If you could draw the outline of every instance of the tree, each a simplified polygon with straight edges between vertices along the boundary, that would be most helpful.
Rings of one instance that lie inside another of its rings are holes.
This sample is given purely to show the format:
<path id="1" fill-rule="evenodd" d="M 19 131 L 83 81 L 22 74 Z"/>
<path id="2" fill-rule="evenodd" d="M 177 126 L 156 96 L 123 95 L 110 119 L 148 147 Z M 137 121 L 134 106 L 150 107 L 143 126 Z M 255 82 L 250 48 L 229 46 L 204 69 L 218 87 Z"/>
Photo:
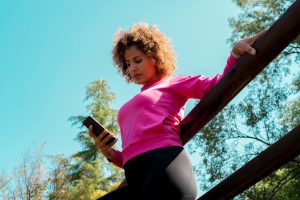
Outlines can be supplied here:
<path id="1" fill-rule="evenodd" d="M 287 102 L 286 100 L 290 95 L 298 92 L 284 81 L 286 75 L 292 77 L 287 66 L 300 61 L 300 41 L 299 37 L 279 56 L 258 76 L 245 89 L 246 93 L 242 101 L 232 102 L 207 125 L 201 131 L 193 140 L 191 146 L 194 152 L 198 153 L 201 160 L 200 164 L 194 168 L 200 178 L 202 189 L 206 190 L 225 178 L 263 150 L 276 141 L 284 134 L 299 123 L 299 116 L 295 110 L 299 110 L 299 104 L 292 102 L 292 106 L 286 107 Z M 232 44 L 237 38 L 252 35 L 270 26 L 286 9 L 293 1 L 287 0 L 263 0 L 259 1 L 249 0 L 235 0 L 235 3 L 242 8 L 242 12 L 237 19 L 233 18 L 229 20 L 233 30 L 233 35 L 229 40 Z M 291 162 L 256 185 L 239 197 L 245 199 L 298 199 L 300 193 L 297 189 L 299 182 L 299 175 L 300 169 L 299 158 Z M 291 124 L 285 123 L 287 121 L 293 121 L 295 115 L 297 120 Z"/>
<path id="2" fill-rule="evenodd" d="M 66 157 L 59 155 L 52 156 L 52 168 L 50 172 L 51 177 L 49 187 L 49 191 L 48 195 L 49 199 L 66 199 L 70 200 L 75 199 L 81 199 L 85 200 L 97 198 L 116 188 L 116 187 L 124 177 L 122 171 L 108 162 L 106 158 L 101 154 L 94 144 L 93 139 L 88 136 L 88 130 L 81 125 L 86 116 L 79 115 L 71 117 L 69 120 L 80 129 L 76 139 L 82 146 L 82 150 L 74 154 L 70 157 Z M 107 83 L 105 80 L 98 80 L 93 82 L 87 87 L 87 91 L 85 101 L 89 101 L 86 107 L 89 113 L 109 130 L 114 133 L 118 134 L 118 127 L 116 121 L 116 110 L 111 107 L 111 104 L 115 97 L 115 95 L 111 92 Z"/>
<path id="3" fill-rule="evenodd" d="M 105 80 L 98 80 L 93 82 L 88 86 L 85 100 L 90 102 L 86 107 L 90 114 L 88 114 L 92 116 L 111 132 L 119 136 L 119 129 L 117 123 L 117 109 L 112 108 L 111 104 L 115 97 L 115 93 L 111 92 L 109 86 Z M 94 144 L 93 139 L 88 136 L 88 132 L 86 128 L 77 135 L 76 140 L 83 145 L 83 150 L 73 155 L 74 158 L 78 157 L 85 161 L 94 161 L 96 160 L 101 161 L 101 166 L 105 172 L 112 174 L 112 181 L 115 177 L 117 181 L 120 177 L 120 171 L 110 163 L 108 163 L 106 158 L 102 155 Z M 82 116 L 70 117 L 70 119 L 73 123 L 73 125 L 78 125 L 82 128 L 82 122 L 85 117 Z"/>
<path id="4" fill-rule="evenodd" d="M 48 199 L 66 199 L 70 200 L 75 199 L 95 199 L 94 194 L 99 191 L 99 185 L 103 184 L 104 180 L 100 180 L 103 175 L 100 174 L 99 165 L 97 161 L 86 162 L 78 160 L 79 158 L 75 159 L 71 157 L 70 158 L 59 155 L 55 155 L 51 158 L 52 160 L 52 168 L 50 171 L 50 183 L 48 187 Z M 78 170 L 75 166 L 80 163 L 82 167 L 80 169 L 80 175 L 74 178 L 74 170 Z M 102 195 L 106 193 L 106 191 L 102 191 Z"/>
<path id="5" fill-rule="evenodd" d="M 51 156 L 51 167 L 49 175 L 50 179 L 49 178 L 48 193 L 48 198 L 51 199 L 67 199 L 68 194 L 69 192 L 70 172 L 70 168 L 71 164 L 69 159 L 59 155 L 53 155 L 55 156 Z"/>
<path id="6" fill-rule="evenodd" d="M 105 80 L 99 80 L 91 83 L 91 85 L 87 87 L 87 92 L 85 100 L 90 102 L 86 107 L 90 114 L 92 116 L 102 124 L 110 131 L 117 134 L 119 133 L 119 131 L 116 120 L 116 115 L 117 111 L 111 107 L 111 103 L 115 97 L 114 93 L 111 92 L 107 83 Z M 92 139 L 88 136 L 88 132 L 85 128 L 84 130 L 79 132 L 76 139 L 82 146 L 83 150 L 75 154 L 74 157 L 80 157 L 84 159 L 82 160 L 88 161 L 92 161 L 98 159 L 103 159 L 97 148 L 94 144 Z M 86 116 L 74 116 L 69 119 L 72 123 L 72 125 L 77 125 L 81 130 L 82 126 L 82 122 Z"/>
<path id="7" fill-rule="evenodd" d="M 43 163 L 44 163 L 43 144 L 35 151 L 30 151 L 24 155 L 22 161 L 17 168 L 16 168 L 11 176 L 2 176 L 0 179 L 0 187 L 2 194 L 3 199 L 11 199 L 34 200 L 38 200 L 43 199 L 48 182 L 48 176 Z"/>
<path id="8" fill-rule="evenodd" d="M 251 188 L 243 194 L 244 197 L 248 197 L 251 199 L 276 199 L 281 200 L 300 199 L 300 194 L 299 190 L 300 184 L 300 155 L 297 158 L 293 160 L 285 166 L 280 169 L 272 175 L 266 178 L 255 186 Z M 285 125 L 291 129 L 295 127 L 300 124 L 300 98 L 298 94 L 295 99 L 287 103 L 284 109 L 283 117 L 281 123 Z M 294 90 L 295 94 L 299 93 L 300 84 L 299 79 L 299 73 L 293 82 Z"/>
<path id="9" fill-rule="evenodd" d="M 283 118 L 282 123 L 286 124 L 289 128 L 295 127 L 300 124 L 300 98 L 299 94 L 300 90 L 300 73 L 298 73 L 292 84 L 293 86 L 294 92 L 295 90 L 296 96 L 298 93 L 298 96 L 295 97 L 295 99 L 287 103 L 284 114 Z"/>
<path id="10" fill-rule="evenodd" d="M 0 198 L 1 196 L 4 200 L 8 200 L 9 198 L 8 185 L 9 187 L 10 181 L 9 177 L 5 176 L 7 175 L 1 175 L 0 178 Z"/>
<path id="11" fill-rule="evenodd" d="M 295 2 L 295 0 L 234 0 L 235 3 L 241 8 L 241 12 L 237 19 L 231 17 L 229 20 L 230 25 L 233 29 L 232 37 L 229 40 L 232 45 L 238 38 L 247 36 L 252 35 L 271 26 L 287 9 L 291 4 Z M 292 56 L 295 60 L 295 61 L 299 61 L 300 57 L 300 37 L 297 37 L 282 53 L 282 58 L 287 59 Z"/>

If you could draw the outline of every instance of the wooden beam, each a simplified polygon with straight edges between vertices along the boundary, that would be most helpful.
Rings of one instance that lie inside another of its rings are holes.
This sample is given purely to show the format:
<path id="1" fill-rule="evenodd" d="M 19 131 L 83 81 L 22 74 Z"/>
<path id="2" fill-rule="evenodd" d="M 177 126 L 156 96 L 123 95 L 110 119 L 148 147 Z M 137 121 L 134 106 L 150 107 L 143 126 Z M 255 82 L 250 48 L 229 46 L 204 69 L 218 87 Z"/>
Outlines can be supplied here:
<path id="1" fill-rule="evenodd" d="M 253 46 L 257 52 L 255 56 L 247 55 L 241 57 L 233 69 L 229 72 L 224 77 L 201 102 L 197 104 L 193 110 L 182 120 L 180 128 L 181 130 L 181 138 L 184 145 L 213 118 L 253 79 L 286 47 L 300 34 L 300 0 L 296 0 L 287 10 L 267 31 Z"/>
<path id="2" fill-rule="evenodd" d="M 268 175 L 293 159 L 300 154 L 300 125 L 299 125 L 284 136 L 261 153 L 246 164 L 220 183 L 214 187 L 197 200 L 210 200 L 214 199 L 223 200 L 231 199 L 245 190 L 256 183 L 261 180 Z"/>

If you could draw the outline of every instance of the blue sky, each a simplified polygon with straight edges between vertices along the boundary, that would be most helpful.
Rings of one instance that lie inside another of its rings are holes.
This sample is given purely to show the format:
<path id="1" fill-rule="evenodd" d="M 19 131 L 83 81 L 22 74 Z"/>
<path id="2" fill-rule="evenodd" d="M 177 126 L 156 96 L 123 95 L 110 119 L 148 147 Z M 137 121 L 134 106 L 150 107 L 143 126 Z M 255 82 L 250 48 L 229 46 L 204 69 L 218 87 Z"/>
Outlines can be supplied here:
<path id="1" fill-rule="evenodd" d="M 136 0 L 120 1 L 91 0 L 87 1 L 77 0 L 46 0 L 42 1 L 34 0 L 19 1 L 1 0 L 0 5 L 0 109 L 0 170 L 8 172 L 16 166 L 24 152 L 38 144 L 46 143 L 45 152 L 51 154 L 63 154 L 68 155 L 80 150 L 80 146 L 74 139 L 79 130 L 71 125 L 67 118 L 76 115 L 86 115 L 85 92 L 87 85 L 97 79 L 106 79 L 116 96 L 113 106 L 117 109 L 139 91 L 139 86 L 129 85 L 122 79 L 113 66 L 111 56 L 112 41 L 114 33 L 120 28 L 129 28 L 133 23 L 144 22 L 156 25 L 171 38 L 177 55 L 178 68 L 175 74 L 195 75 L 200 74 L 208 76 L 213 75 L 222 71 L 230 51 L 230 44 L 225 41 L 232 35 L 227 18 L 237 16 L 239 9 L 230 1 L 211 0 L 169 1 L 140 1 Z"/>

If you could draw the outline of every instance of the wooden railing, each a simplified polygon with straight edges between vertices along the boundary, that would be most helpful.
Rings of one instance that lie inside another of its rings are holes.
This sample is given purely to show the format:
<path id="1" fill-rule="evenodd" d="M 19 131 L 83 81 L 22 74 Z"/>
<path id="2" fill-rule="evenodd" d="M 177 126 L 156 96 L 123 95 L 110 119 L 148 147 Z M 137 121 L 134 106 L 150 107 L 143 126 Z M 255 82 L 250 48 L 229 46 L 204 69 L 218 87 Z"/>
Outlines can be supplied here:
<path id="1" fill-rule="evenodd" d="M 220 200 L 231 199 L 239 194 L 262 179 L 282 166 L 287 163 L 300 154 L 300 124 L 294 129 L 286 134 L 280 139 L 258 155 L 220 183 L 203 195 L 197 200 Z"/>
<path id="2" fill-rule="evenodd" d="M 295 39 L 300 35 L 300 0 L 296 0 L 287 10 L 267 31 L 253 46 L 257 52 L 255 56 L 246 55 L 240 58 L 236 65 L 231 70 L 205 98 L 198 103 L 195 107 L 183 120 L 181 124 L 181 138 L 184 145 L 209 122 L 214 117 L 252 80 Z M 300 130 L 299 126 L 293 130 L 245 165 L 202 196 L 198 200 L 210 199 L 208 200 L 221 199 L 230 199 L 239 194 L 262 179 L 269 174 L 273 172 L 295 157 L 300 154 Z"/>

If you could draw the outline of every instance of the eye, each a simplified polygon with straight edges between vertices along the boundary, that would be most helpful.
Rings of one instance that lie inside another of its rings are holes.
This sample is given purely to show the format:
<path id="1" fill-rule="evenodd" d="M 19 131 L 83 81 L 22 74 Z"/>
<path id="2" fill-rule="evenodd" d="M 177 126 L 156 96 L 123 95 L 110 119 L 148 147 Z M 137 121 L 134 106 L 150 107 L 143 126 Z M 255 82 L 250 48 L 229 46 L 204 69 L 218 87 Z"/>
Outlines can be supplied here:
<path id="1" fill-rule="evenodd" d="M 135 60 L 135 63 L 138 64 L 142 62 L 142 59 L 139 59 Z"/>

